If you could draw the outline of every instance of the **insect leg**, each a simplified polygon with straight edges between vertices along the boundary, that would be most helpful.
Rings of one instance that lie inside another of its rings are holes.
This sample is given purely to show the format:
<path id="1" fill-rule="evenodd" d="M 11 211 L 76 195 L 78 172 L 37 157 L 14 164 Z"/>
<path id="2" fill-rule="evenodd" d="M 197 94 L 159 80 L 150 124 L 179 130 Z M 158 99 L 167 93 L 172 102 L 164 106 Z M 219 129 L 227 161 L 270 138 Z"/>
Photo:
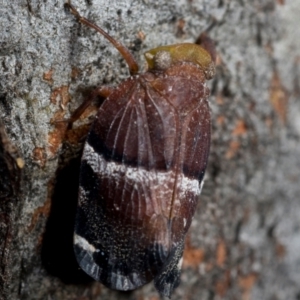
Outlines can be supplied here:
<path id="1" fill-rule="evenodd" d="M 99 97 L 103 98 L 107 98 L 112 92 L 115 89 L 111 87 L 104 86 L 104 87 L 97 88 L 90 94 L 88 98 L 86 98 L 82 104 L 73 112 L 70 118 L 67 122 L 68 122 L 68 129 L 71 129 L 74 122 L 77 121 L 84 112 L 91 104 L 94 101 Z"/>

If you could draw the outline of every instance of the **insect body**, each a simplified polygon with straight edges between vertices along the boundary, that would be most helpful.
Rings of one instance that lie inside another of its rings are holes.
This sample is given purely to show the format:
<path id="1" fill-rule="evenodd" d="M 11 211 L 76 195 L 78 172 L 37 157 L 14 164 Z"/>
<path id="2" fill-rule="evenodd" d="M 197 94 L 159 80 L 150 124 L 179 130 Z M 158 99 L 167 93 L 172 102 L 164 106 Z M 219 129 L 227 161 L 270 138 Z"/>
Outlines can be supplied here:
<path id="1" fill-rule="evenodd" d="M 159 47 L 149 51 L 145 55 L 150 70 L 143 74 L 137 74 L 137 64 L 126 48 L 109 36 L 101 29 L 80 16 L 73 6 L 68 3 L 67 6 L 79 21 L 97 30 L 108 38 L 116 46 L 128 63 L 132 76 L 123 82 L 111 92 L 100 108 L 86 140 L 82 157 L 80 176 L 79 199 L 76 218 L 74 241 L 75 254 L 79 264 L 86 273 L 110 288 L 123 291 L 136 289 L 154 279 L 154 283 L 160 294 L 170 296 L 179 283 L 180 269 L 184 240 L 196 208 L 202 185 L 209 152 L 211 127 L 208 100 L 209 90 L 204 83 L 214 75 L 214 63 L 209 52 L 196 44 L 183 44 Z M 99 89 L 101 95 L 103 90 Z"/>

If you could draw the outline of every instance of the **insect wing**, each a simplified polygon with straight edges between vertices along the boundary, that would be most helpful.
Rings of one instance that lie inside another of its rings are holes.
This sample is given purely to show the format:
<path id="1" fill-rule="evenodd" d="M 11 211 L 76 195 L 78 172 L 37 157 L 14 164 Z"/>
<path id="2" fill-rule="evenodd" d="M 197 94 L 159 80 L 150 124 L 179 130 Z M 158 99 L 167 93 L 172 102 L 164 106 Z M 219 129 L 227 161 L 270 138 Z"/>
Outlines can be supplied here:
<path id="1" fill-rule="evenodd" d="M 175 112 L 172 117 L 162 115 L 164 108 L 147 97 L 145 89 L 137 82 L 133 80 L 128 80 L 119 87 L 102 105 L 87 140 L 82 158 L 79 197 L 75 229 L 75 253 L 80 266 L 91 276 L 111 288 L 121 290 L 129 290 L 134 289 L 152 280 L 162 268 L 169 254 L 171 240 L 170 233 L 169 214 L 176 174 L 173 172 L 175 147 L 177 140 Z"/>
<path id="2" fill-rule="evenodd" d="M 170 238 L 172 245 L 168 257 L 159 273 L 154 279 L 155 286 L 162 296 L 170 297 L 173 291 L 179 284 L 185 234 L 190 226 L 196 207 L 202 187 L 204 174 L 206 168 L 210 145 L 210 138 L 211 126 L 209 105 L 207 100 L 209 92 L 203 80 L 190 78 L 190 66 L 187 66 L 187 75 L 183 67 L 179 69 L 183 76 L 160 76 L 156 79 L 148 90 L 150 98 L 154 99 L 158 97 L 173 107 L 175 111 L 170 111 L 170 117 L 175 112 L 177 128 L 176 132 L 178 140 L 176 146 L 177 151 L 174 151 L 174 159 L 175 163 L 172 167 L 176 175 L 176 179 L 173 189 L 173 195 L 169 212 Z"/>

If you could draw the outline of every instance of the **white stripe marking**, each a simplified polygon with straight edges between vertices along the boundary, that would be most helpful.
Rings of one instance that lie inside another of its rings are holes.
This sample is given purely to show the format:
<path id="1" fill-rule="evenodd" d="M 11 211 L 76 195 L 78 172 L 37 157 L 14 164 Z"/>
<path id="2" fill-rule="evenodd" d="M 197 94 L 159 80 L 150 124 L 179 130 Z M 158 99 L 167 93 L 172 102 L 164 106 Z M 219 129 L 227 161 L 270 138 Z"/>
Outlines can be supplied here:
<path id="1" fill-rule="evenodd" d="M 93 252 L 97 251 L 95 247 L 88 242 L 87 240 L 80 236 L 75 233 L 74 234 L 74 244 L 79 246 L 81 248 L 90 253 L 95 253 Z"/>
<path id="2" fill-rule="evenodd" d="M 85 146 L 83 157 L 91 167 L 95 173 L 100 174 L 104 177 L 112 177 L 121 178 L 125 180 L 129 180 L 134 181 L 138 183 L 143 183 L 152 182 L 153 184 L 157 184 L 161 187 L 168 189 L 170 179 L 174 181 L 175 174 L 173 170 L 167 172 L 155 171 L 148 171 L 143 168 L 139 167 L 132 167 L 119 163 L 111 162 L 107 162 L 103 156 L 98 154 L 87 142 Z M 187 177 L 182 174 L 178 174 L 178 185 L 179 191 L 183 193 L 187 192 L 191 192 L 196 195 L 200 195 L 201 189 L 203 185 L 203 180 L 199 186 L 199 181 L 196 179 L 191 179 Z"/>

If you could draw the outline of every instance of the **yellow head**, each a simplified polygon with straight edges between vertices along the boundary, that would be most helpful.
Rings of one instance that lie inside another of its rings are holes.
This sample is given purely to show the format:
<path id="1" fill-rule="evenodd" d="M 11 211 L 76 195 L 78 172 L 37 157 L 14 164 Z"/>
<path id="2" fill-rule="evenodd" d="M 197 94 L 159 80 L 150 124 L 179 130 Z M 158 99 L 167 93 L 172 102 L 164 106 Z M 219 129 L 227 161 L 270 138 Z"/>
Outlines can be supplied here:
<path id="1" fill-rule="evenodd" d="M 215 65 L 209 52 L 202 47 L 196 44 L 188 43 L 184 43 L 182 44 L 178 44 L 166 46 L 157 47 L 148 51 L 144 54 L 148 64 L 149 69 L 165 69 L 176 63 L 181 62 L 190 62 L 198 65 L 205 75 L 206 79 L 210 79 L 214 76 L 215 72 Z"/>

